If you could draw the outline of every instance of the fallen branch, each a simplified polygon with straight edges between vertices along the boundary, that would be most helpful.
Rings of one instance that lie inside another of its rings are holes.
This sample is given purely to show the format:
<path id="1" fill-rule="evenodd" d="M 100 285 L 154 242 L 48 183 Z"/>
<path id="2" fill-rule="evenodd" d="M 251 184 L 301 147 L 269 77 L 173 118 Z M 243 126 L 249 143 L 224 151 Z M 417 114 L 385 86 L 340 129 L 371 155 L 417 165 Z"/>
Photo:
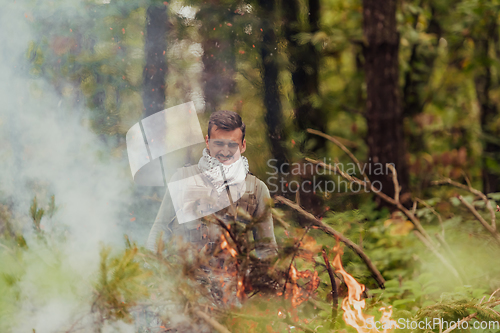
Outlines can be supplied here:
<path id="1" fill-rule="evenodd" d="M 322 255 L 323 257 L 325 262 L 326 268 L 330 278 L 332 291 L 331 290 L 332 302 L 332 326 L 335 324 L 338 312 L 338 291 L 335 279 L 335 275 L 332 269 L 325 250 L 323 248 Z"/>
<path id="2" fill-rule="evenodd" d="M 382 276 L 378 270 L 368 257 L 359 246 L 348 239 L 342 234 L 331 227 L 325 224 L 310 213 L 306 211 L 296 204 L 289 200 L 281 196 L 276 196 L 275 199 L 280 202 L 292 208 L 298 212 L 312 222 L 312 224 L 322 231 L 335 237 L 352 249 L 363 261 L 372 274 L 373 277 L 376 281 L 380 288 L 385 289 L 385 280 Z"/>

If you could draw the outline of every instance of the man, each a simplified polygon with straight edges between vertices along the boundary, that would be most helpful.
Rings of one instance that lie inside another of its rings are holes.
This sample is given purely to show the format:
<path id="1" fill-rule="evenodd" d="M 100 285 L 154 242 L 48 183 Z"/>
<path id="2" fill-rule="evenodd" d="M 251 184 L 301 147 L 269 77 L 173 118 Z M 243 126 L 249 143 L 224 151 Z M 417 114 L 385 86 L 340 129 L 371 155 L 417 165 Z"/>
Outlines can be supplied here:
<path id="1" fill-rule="evenodd" d="M 265 183 L 249 173 L 247 158 L 240 155 L 246 151 L 245 124 L 237 113 L 229 111 L 217 111 L 210 116 L 208 127 L 208 134 L 205 139 L 206 147 L 198 165 L 181 168 L 172 178 L 147 241 L 147 248 L 154 250 L 161 233 L 164 241 L 169 241 L 174 235 L 200 249 L 214 243 L 220 239 L 222 234 L 219 226 L 208 225 L 201 221 L 201 217 L 214 213 L 228 225 L 234 217 L 233 207 L 241 208 L 254 218 L 260 218 L 253 229 L 253 233 L 256 244 L 256 253 L 259 258 L 268 258 L 277 254 L 277 246 L 275 238 L 272 217 L 270 210 L 266 208 L 266 199 L 270 198 L 269 191 Z"/>

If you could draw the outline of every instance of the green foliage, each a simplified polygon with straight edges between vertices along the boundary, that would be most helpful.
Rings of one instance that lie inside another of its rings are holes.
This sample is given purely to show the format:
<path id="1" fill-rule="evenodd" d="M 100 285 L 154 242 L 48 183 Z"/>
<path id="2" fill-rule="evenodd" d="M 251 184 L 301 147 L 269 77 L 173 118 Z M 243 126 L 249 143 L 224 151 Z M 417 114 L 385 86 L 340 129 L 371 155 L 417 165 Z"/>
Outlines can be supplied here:
<path id="1" fill-rule="evenodd" d="M 30 208 L 30 214 L 33 221 L 34 227 L 34 228 L 37 232 L 41 232 L 40 223 L 42 218 L 45 212 L 43 208 L 38 208 L 38 204 L 37 202 L 36 195 L 33 200 L 32 204 Z"/>
<path id="2" fill-rule="evenodd" d="M 109 257 L 111 250 L 110 248 L 102 248 L 100 255 L 101 258 L 99 272 L 99 278 L 95 286 L 95 292 L 96 296 L 93 302 L 92 311 L 98 311 L 101 317 L 112 322 L 118 320 L 123 320 L 127 322 L 131 322 L 132 318 L 130 314 L 130 308 L 136 305 L 137 300 L 147 295 L 147 289 L 142 282 L 149 274 L 140 267 L 139 263 L 135 261 L 138 250 L 135 246 L 126 249 L 123 254 L 117 256 L 112 258 Z"/>

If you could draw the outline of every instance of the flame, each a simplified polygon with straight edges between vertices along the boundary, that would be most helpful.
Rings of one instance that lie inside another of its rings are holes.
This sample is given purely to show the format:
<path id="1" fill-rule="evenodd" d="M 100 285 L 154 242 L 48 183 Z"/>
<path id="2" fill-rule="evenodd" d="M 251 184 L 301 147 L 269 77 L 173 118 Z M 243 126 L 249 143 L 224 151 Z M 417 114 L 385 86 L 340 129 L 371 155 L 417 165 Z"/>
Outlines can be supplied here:
<path id="1" fill-rule="evenodd" d="M 343 299 L 342 304 L 342 308 L 344 311 L 343 318 L 346 323 L 356 329 L 358 333 L 368 333 L 381 332 L 375 327 L 377 326 L 383 328 L 382 333 L 389 333 L 394 328 L 399 328 L 395 320 L 391 319 L 392 309 L 390 306 L 387 310 L 383 307 L 378 310 L 383 312 L 382 316 L 376 326 L 374 316 L 363 314 L 363 310 L 366 306 L 365 299 L 360 299 L 365 289 L 364 285 L 359 283 L 349 274 L 343 269 L 341 258 L 342 252 L 338 244 L 334 249 L 337 253 L 333 261 L 333 265 L 337 268 L 336 272 L 342 275 L 348 288 L 348 296 Z"/>
<path id="2" fill-rule="evenodd" d="M 224 235 L 221 235 L 222 241 L 221 245 L 221 249 L 227 249 L 230 253 L 232 257 L 236 257 L 237 253 L 237 251 L 231 247 L 229 245 Z"/>
<path id="3" fill-rule="evenodd" d="M 245 288 L 244 287 L 243 281 L 243 277 L 239 277 L 238 279 L 237 288 L 237 297 L 240 299 L 242 299 L 244 295 Z"/>
<path id="4" fill-rule="evenodd" d="M 291 296 L 291 302 L 293 307 L 296 307 L 308 299 L 312 293 L 316 290 L 319 285 L 319 279 L 317 271 L 312 272 L 308 270 L 303 271 L 299 271 L 291 264 L 289 273 L 289 277 L 291 281 L 291 288 L 287 288 L 287 292 L 285 295 L 285 299 Z M 297 284 L 297 279 L 308 279 L 309 281 L 302 287 Z"/>

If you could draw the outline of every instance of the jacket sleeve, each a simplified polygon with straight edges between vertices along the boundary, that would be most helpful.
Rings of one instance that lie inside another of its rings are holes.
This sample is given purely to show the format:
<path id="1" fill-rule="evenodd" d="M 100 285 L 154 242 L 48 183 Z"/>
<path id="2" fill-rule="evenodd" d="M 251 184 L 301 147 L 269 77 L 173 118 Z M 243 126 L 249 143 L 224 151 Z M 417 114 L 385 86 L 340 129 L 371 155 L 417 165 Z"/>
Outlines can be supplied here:
<path id="1" fill-rule="evenodd" d="M 262 259 L 273 257 L 277 255 L 278 249 L 274 232 L 274 228 L 271 210 L 267 208 L 266 202 L 270 199 L 270 194 L 268 189 L 264 182 L 258 179 L 260 188 L 258 191 L 256 217 L 259 216 L 265 215 L 261 222 L 257 224 L 254 230 L 254 238 L 256 242 L 256 252 L 258 257 Z"/>
<path id="2" fill-rule="evenodd" d="M 170 223 L 175 216 L 175 212 L 168 187 L 166 191 L 162 201 L 162 203 L 150 232 L 147 240 L 146 247 L 147 248 L 152 251 L 156 251 L 159 238 L 161 236 L 163 242 L 168 242 L 172 236 L 171 223 Z"/>

